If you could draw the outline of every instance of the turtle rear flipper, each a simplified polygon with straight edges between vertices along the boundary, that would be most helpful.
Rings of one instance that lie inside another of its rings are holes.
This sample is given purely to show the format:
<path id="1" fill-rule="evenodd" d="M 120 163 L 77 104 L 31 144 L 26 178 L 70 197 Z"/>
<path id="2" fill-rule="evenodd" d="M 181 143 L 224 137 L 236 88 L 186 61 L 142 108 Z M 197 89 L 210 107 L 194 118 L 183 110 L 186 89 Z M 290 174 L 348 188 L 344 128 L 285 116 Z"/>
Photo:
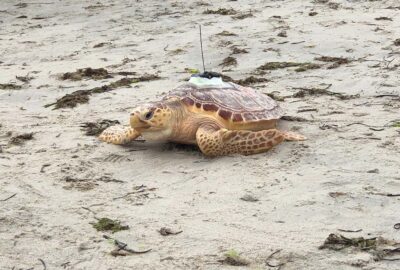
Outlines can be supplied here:
<path id="1" fill-rule="evenodd" d="M 282 135 L 283 133 L 284 139 L 284 140 L 289 141 L 303 141 L 308 139 L 305 136 L 291 132 L 289 132 L 281 131 Z"/>
<path id="2" fill-rule="evenodd" d="M 114 144 L 118 144 L 118 145 L 127 143 L 136 139 L 136 138 L 140 136 L 140 133 L 134 129 L 130 127 L 122 126 L 117 126 L 112 126 L 106 129 L 100 134 L 99 139 L 105 142 Z"/>
<path id="3" fill-rule="evenodd" d="M 200 127 L 196 134 L 197 142 L 201 150 L 205 155 L 212 156 L 218 156 L 232 154 L 239 154 L 248 155 L 260 153 L 268 151 L 269 149 L 285 140 L 285 133 L 275 129 L 263 130 L 259 131 L 237 130 L 217 129 L 207 126 L 205 127 Z"/>

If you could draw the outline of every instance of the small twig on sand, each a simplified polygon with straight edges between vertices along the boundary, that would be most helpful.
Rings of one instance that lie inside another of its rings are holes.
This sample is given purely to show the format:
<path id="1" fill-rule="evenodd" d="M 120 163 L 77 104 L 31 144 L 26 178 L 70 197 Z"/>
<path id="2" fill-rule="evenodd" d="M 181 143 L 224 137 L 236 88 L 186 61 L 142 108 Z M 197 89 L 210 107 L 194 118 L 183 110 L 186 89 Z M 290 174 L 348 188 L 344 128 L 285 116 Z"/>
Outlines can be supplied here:
<path id="1" fill-rule="evenodd" d="M 135 254 L 141 254 L 146 253 L 152 250 L 153 249 L 142 250 L 144 251 L 138 251 L 128 248 L 128 244 L 122 242 L 109 236 L 105 235 L 102 237 L 108 240 L 113 240 L 115 245 L 118 247 L 110 253 L 112 254 L 110 255 L 117 256 L 125 256 L 128 254 L 126 253 Z M 125 251 L 125 253 L 124 253 L 120 251 Z"/>
<path id="2" fill-rule="evenodd" d="M 371 192 L 368 194 L 374 195 L 378 195 L 392 197 L 396 197 L 400 196 L 400 192 L 399 194 L 387 193 L 377 193 Z"/>
<path id="3" fill-rule="evenodd" d="M 383 258 L 379 260 L 390 261 L 399 261 L 400 259 L 400 258 L 396 258 L 392 259 Z"/>
<path id="4" fill-rule="evenodd" d="M 296 112 L 298 113 L 307 112 L 312 112 L 312 111 L 316 112 L 319 110 L 315 108 L 306 108 L 304 109 L 300 109 Z"/>
<path id="5" fill-rule="evenodd" d="M 114 200 L 121 199 L 133 194 L 137 193 L 137 191 L 132 191 L 134 192 L 129 192 L 124 195 L 117 197 L 112 198 L 112 200 Z"/>
<path id="6" fill-rule="evenodd" d="M 165 227 L 163 227 L 158 231 L 161 235 L 166 236 L 171 235 L 175 235 L 179 234 L 183 232 L 182 230 L 178 231 L 173 231 L 172 229 Z"/>
<path id="7" fill-rule="evenodd" d="M 294 116 L 288 116 L 286 115 L 281 117 L 282 120 L 290 121 L 305 122 L 309 122 L 313 120 L 309 120 L 305 118 Z"/>
<path id="8" fill-rule="evenodd" d="M 96 217 L 96 213 L 94 211 L 87 207 L 81 207 L 81 208 L 86 210 L 92 213 L 92 215 L 93 213 L 96 219 L 99 219 L 97 218 Z"/>
<path id="9" fill-rule="evenodd" d="M 31 4 L 36 5 L 34 4 L 39 5 L 54 4 L 54 3 L 55 2 L 28 2 L 25 4 L 33 5 Z"/>
<path id="10" fill-rule="evenodd" d="M 395 197 L 400 196 L 400 194 L 396 194 L 388 193 L 383 195 L 390 197 Z"/>
<path id="11" fill-rule="evenodd" d="M 4 199 L 0 200 L 1 201 L 6 201 L 12 198 L 18 194 L 16 193 Z"/>
<path id="12" fill-rule="evenodd" d="M 146 148 L 141 148 L 137 149 L 129 149 L 128 152 L 144 151 L 149 150 Z"/>
<path id="13" fill-rule="evenodd" d="M 265 261 L 265 264 L 270 267 L 279 267 L 279 268 L 285 264 L 286 263 L 280 263 L 276 265 L 272 265 L 269 261 L 274 255 L 282 251 L 282 249 L 279 249 L 275 251 L 268 256 Z"/>
<path id="14" fill-rule="evenodd" d="M 43 164 L 40 170 L 41 174 L 42 173 L 46 172 L 43 170 L 47 167 L 51 166 L 51 164 Z"/>
<path id="15" fill-rule="evenodd" d="M 354 123 L 350 123 L 342 126 L 342 127 L 346 127 L 354 125 L 361 125 L 371 128 L 379 129 L 385 127 L 383 126 L 374 126 L 370 125 L 360 122 L 352 122 Z"/>
<path id="16" fill-rule="evenodd" d="M 139 185 L 141 186 L 137 186 L 133 189 L 135 189 L 135 191 L 129 192 L 124 195 L 117 197 L 112 198 L 112 200 L 114 200 L 121 199 L 133 194 L 139 194 L 146 197 L 149 195 L 148 191 L 153 191 L 157 189 L 155 188 L 148 188 L 144 185 Z"/>
<path id="17" fill-rule="evenodd" d="M 47 268 L 45 262 L 41 259 L 39 258 L 38 260 L 42 263 L 43 267 L 43 270 L 46 270 Z"/>
<path id="18" fill-rule="evenodd" d="M 339 229 L 338 230 L 338 231 L 345 232 L 354 233 L 363 231 L 361 230 L 363 229 L 353 230 Z"/>
<path id="19" fill-rule="evenodd" d="M 63 263 L 59 266 L 61 266 L 65 269 L 70 263 L 69 261 L 64 263 Z"/>
<path id="20" fill-rule="evenodd" d="M 381 94 L 379 95 L 378 95 L 373 96 L 377 98 L 384 97 L 395 97 L 400 98 L 400 95 L 394 94 Z"/>
<path id="21" fill-rule="evenodd" d="M 391 255 L 395 253 L 400 253 L 400 248 L 395 248 L 393 249 L 384 249 L 384 251 L 383 249 L 384 255 Z M 400 258 L 388 258 L 378 257 L 379 260 L 392 261 L 399 261 L 400 259 Z"/>

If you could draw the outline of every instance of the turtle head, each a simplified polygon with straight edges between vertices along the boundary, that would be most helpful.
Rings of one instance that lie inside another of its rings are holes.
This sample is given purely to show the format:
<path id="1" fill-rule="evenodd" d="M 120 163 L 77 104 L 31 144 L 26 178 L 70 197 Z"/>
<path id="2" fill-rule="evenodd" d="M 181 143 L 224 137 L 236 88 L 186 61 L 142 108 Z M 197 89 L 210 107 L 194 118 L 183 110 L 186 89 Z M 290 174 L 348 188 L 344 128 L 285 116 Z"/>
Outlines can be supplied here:
<path id="1" fill-rule="evenodd" d="M 168 106 L 162 103 L 158 102 L 159 103 L 149 103 L 143 104 L 137 107 L 131 112 L 130 119 L 130 123 L 131 127 L 141 133 L 143 137 L 147 140 L 152 140 L 161 141 L 168 140 L 172 132 L 173 116 L 173 110 Z"/>

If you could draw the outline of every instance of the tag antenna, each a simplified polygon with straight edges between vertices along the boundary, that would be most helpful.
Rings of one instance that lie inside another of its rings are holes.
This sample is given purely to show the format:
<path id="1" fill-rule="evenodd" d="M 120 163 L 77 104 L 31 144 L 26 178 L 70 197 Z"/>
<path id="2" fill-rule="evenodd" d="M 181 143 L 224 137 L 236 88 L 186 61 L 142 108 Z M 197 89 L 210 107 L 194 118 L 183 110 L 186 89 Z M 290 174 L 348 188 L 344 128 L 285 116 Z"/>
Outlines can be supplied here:
<path id="1" fill-rule="evenodd" d="M 199 25 L 200 42 L 201 50 L 202 61 L 203 67 L 203 72 L 205 72 L 205 68 L 204 57 L 203 49 L 202 38 L 202 34 L 201 25 Z"/>

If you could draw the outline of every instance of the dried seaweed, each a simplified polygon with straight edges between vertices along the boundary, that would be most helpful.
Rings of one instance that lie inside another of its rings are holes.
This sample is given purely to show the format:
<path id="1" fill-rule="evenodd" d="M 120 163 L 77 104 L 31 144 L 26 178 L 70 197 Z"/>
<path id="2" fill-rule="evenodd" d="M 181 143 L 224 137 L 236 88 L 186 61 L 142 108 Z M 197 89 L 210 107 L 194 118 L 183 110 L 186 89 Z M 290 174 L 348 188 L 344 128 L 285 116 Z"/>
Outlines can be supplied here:
<path id="1" fill-rule="evenodd" d="M 113 75 L 120 75 L 125 76 L 134 75 L 137 73 L 135 72 L 126 71 L 114 72 L 115 73 L 110 72 L 104 68 L 89 68 L 91 67 L 87 68 L 79 69 L 74 72 L 67 72 L 62 74 L 59 78 L 62 80 L 67 80 L 78 81 L 84 79 L 88 79 L 99 80 L 113 78 Z"/>
<path id="2" fill-rule="evenodd" d="M 375 261 L 385 260 L 390 261 L 400 260 L 400 258 L 386 258 L 400 252 L 400 247 L 390 248 L 387 247 L 391 246 L 397 246 L 399 243 L 379 237 L 368 238 L 360 237 L 349 238 L 342 235 L 334 234 L 332 232 L 324 242 L 318 249 L 329 249 L 337 251 L 347 248 L 352 247 L 364 251 L 368 252 L 374 256 Z"/>
<path id="3" fill-rule="evenodd" d="M 392 18 L 383 16 L 382 17 L 378 17 L 374 19 L 378 21 L 385 20 L 392 21 Z"/>
<path id="4" fill-rule="evenodd" d="M 320 57 L 316 57 L 315 60 L 325 62 L 337 62 L 341 64 L 346 64 L 351 62 L 351 60 L 347 58 L 339 57 L 322 56 Z"/>
<path id="5" fill-rule="evenodd" d="M 89 101 L 89 97 L 91 94 L 89 90 L 79 90 L 77 91 L 70 93 L 72 94 L 67 94 L 56 101 L 55 103 L 47 104 L 43 107 L 49 107 L 55 105 L 54 109 L 67 108 L 72 108 L 77 106 L 77 104 L 81 104 L 86 103 Z"/>
<path id="6" fill-rule="evenodd" d="M 240 13 L 231 17 L 236 20 L 241 20 L 247 18 L 254 17 L 253 13 L 251 12 L 242 12 Z"/>
<path id="7" fill-rule="evenodd" d="M 75 107 L 79 104 L 87 103 L 89 101 L 89 97 L 93 94 L 108 92 L 121 87 L 127 87 L 134 83 L 149 81 L 160 79 L 159 75 L 150 74 L 146 74 L 138 77 L 127 77 L 105 85 L 87 90 L 81 90 L 75 91 L 70 94 L 67 94 L 59 99 L 55 103 L 47 104 L 43 107 L 49 107 L 55 105 L 54 109 L 67 108 L 71 108 Z"/>
<path id="8" fill-rule="evenodd" d="M 180 48 L 177 48 L 177 49 L 169 51 L 168 54 L 171 55 L 177 55 L 181 54 L 185 52 L 185 50 Z"/>
<path id="9" fill-rule="evenodd" d="M 92 47 L 95 48 L 100 48 L 105 46 L 106 45 L 111 44 L 111 42 L 102 42 L 97 44 L 96 44 Z"/>
<path id="10" fill-rule="evenodd" d="M 276 35 L 279 37 L 287 37 L 287 31 L 283 30 Z"/>
<path id="11" fill-rule="evenodd" d="M 106 69 L 102 68 L 89 68 L 91 67 L 87 68 L 79 69 L 74 72 L 67 72 L 61 75 L 60 78 L 62 80 L 71 80 L 76 81 L 81 80 L 85 78 L 91 78 L 89 79 L 99 80 L 103 79 L 112 78 L 112 77 Z"/>
<path id="12" fill-rule="evenodd" d="M 273 92 L 269 93 L 265 93 L 266 95 L 277 101 L 284 101 L 286 97 L 287 96 L 280 96 L 276 94 Z"/>
<path id="13" fill-rule="evenodd" d="M 237 80 L 232 80 L 232 82 L 236 83 L 243 86 L 247 86 L 252 85 L 258 83 L 268 82 L 269 80 L 265 78 L 256 77 L 252 76 L 246 78 Z"/>
<path id="14" fill-rule="evenodd" d="M 87 10 L 92 10 L 100 8 L 104 8 L 107 7 L 103 5 L 98 2 L 98 4 L 96 5 L 90 5 L 86 7 L 83 8 Z"/>
<path id="15" fill-rule="evenodd" d="M 250 264 L 247 260 L 239 256 L 237 252 L 234 250 L 230 250 L 224 254 L 224 259 L 218 261 L 224 264 L 226 264 L 234 266 L 246 266 Z"/>
<path id="16" fill-rule="evenodd" d="M 114 82 L 109 83 L 111 84 L 104 85 L 100 87 L 96 87 L 89 90 L 86 91 L 89 91 L 91 93 L 101 93 L 108 92 L 117 88 L 130 86 L 130 84 L 139 82 L 140 80 L 136 78 L 130 78 L 126 77 L 128 78 L 123 78 Z"/>
<path id="17" fill-rule="evenodd" d="M 85 134 L 88 136 L 97 136 L 107 128 L 115 125 L 116 125 L 121 123 L 117 120 L 111 120 L 106 119 L 95 122 L 86 122 L 81 125 L 81 127 L 85 130 Z"/>
<path id="18" fill-rule="evenodd" d="M 348 238 L 341 235 L 333 234 L 332 232 L 324 242 L 319 248 L 320 249 L 342 250 L 342 249 L 350 247 L 355 247 L 359 248 L 363 250 L 374 249 L 376 249 L 378 241 L 377 242 L 378 237 L 370 238 L 357 237 L 355 238 Z"/>
<path id="19" fill-rule="evenodd" d="M 297 72 L 302 72 L 311 69 L 317 69 L 321 67 L 320 65 L 314 63 L 310 63 L 306 62 L 304 63 L 290 62 L 269 62 L 257 68 L 259 70 L 273 70 L 286 68 L 291 67 L 298 67 L 294 70 Z"/>
<path id="20" fill-rule="evenodd" d="M 10 83 L 6 83 L 8 84 L 0 84 L 0 89 L 3 90 L 18 90 L 22 88 L 22 86 Z"/>
<path id="21" fill-rule="evenodd" d="M 269 62 L 257 68 L 259 70 L 273 70 L 286 68 L 291 67 L 297 67 L 301 65 L 303 63 L 287 62 Z"/>
<path id="22" fill-rule="evenodd" d="M 221 66 L 225 67 L 228 66 L 236 66 L 238 64 L 236 58 L 232 57 L 233 56 L 229 56 L 227 57 L 226 57 L 220 65 Z"/>
<path id="23" fill-rule="evenodd" d="M 221 32 L 216 34 L 216 35 L 221 36 L 237 36 L 237 34 L 236 34 L 225 30 Z"/>
<path id="24" fill-rule="evenodd" d="M 247 86 L 258 83 L 267 82 L 270 80 L 263 78 L 251 76 L 248 77 L 243 79 L 236 80 L 226 75 L 220 74 L 221 77 L 223 81 L 228 82 L 232 82 L 238 84 L 242 86 Z"/>
<path id="25" fill-rule="evenodd" d="M 28 140 L 32 140 L 33 138 L 33 133 L 24 133 L 19 135 L 11 137 L 9 141 L 9 144 L 17 145 L 21 145 L 22 144 L 26 141 Z"/>
<path id="26" fill-rule="evenodd" d="M 203 14 L 212 14 L 225 15 L 223 16 L 228 15 L 236 15 L 237 13 L 238 12 L 231 8 L 229 9 L 224 8 L 220 8 L 216 10 L 212 10 L 208 9 L 203 12 Z"/>
<path id="27" fill-rule="evenodd" d="M 320 4 L 326 4 L 329 8 L 334 9 L 338 9 L 340 6 L 340 4 L 333 2 L 328 1 L 330 0 L 314 0 L 313 3 Z"/>
<path id="28" fill-rule="evenodd" d="M 315 88 L 313 87 L 311 88 L 297 87 L 293 89 L 299 89 L 299 91 L 292 95 L 292 97 L 297 98 L 301 98 L 307 96 L 319 96 L 323 95 L 334 96 L 342 100 L 354 99 L 359 97 L 359 94 L 353 95 L 348 95 L 327 90 L 327 89 L 331 87 L 331 84 L 324 88 Z"/>
<path id="29" fill-rule="evenodd" d="M 13 5 L 16 7 L 21 8 L 25 8 L 29 5 L 26 3 L 25 3 L 20 2 L 20 3 Z"/>
<path id="30" fill-rule="evenodd" d="M 223 74 L 219 74 L 222 80 L 226 82 L 235 82 L 235 80 L 231 77 Z"/>
<path id="31" fill-rule="evenodd" d="M 391 126 L 391 127 L 400 128 L 400 122 L 394 122 Z"/>
<path id="32" fill-rule="evenodd" d="M 157 75 L 153 74 L 145 74 L 143 75 L 138 77 L 132 78 L 131 77 L 132 83 L 134 83 L 143 82 L 157 80 L 161 79 L 162 78 Z"/>
<path id="33" fill-rule="evenodd" d="M 93 181 L 91 180 L 93 179 L 80 179 L 69 176 L 65 176 L 62 180 L 63 181 L 69 184 L 63 187 L 63 188 L 68 190 L 75 189 L 81 191 L 86 191 L 94 189 L 94 188 L 99 185 Z"/>
<path id="34" fill-rule="evenodd" d="M 25 83 L 27 83 L 31 81 L 31 80 L 35 78 L 33 77 L 31 77 L 27 75 L 25 76 L 16 76 L 16 79 Z"/>
<path id="35" fill-rule="evenodd" d="M 125 71 L 121 71 L 119 72 L 113 73 L 111 74 L 115 74 L 123 76 L 127 76 L 136 75 L 136 72 Z"/>
<path id="36" fill-rule="evenodd" d="M 243 54 L 248 53 L 248 50 L 247 50 L 243 48 L 239 48 L 236 46 L 231 46 L 232 54 Z"/>
<path id="37" fill-rule="evenodd" d="M 323 62 L 330 62 L 333 64 L 327 67 L 329 69 L 337 68 L 341 65 L 351 63 L 349 62 L 353 61 L 347 58 L 339 57 L 322 56 L 320 57 L 316 57 L 315 60 Z"/>
<path id="38" fill-rule="evenodd" d="M 319 64 L 311 63 L 303 63 L 303 64 L 299 66 L 299 67 L 294 70 L 297 72 L 303 72 L 309 70 L 322 68 L 321 67 Z"/>
<path id="39" fill-rule="evenodd" d="M 98 231 L 111 231 L 114 233 L 123 230 L 128 230 L 129 228 L 129 226 L 125 225 L 121 225 L 120 221 L 107 218 L 99 218 L 97 222 L 92 224 L 93 227 Z"/>

